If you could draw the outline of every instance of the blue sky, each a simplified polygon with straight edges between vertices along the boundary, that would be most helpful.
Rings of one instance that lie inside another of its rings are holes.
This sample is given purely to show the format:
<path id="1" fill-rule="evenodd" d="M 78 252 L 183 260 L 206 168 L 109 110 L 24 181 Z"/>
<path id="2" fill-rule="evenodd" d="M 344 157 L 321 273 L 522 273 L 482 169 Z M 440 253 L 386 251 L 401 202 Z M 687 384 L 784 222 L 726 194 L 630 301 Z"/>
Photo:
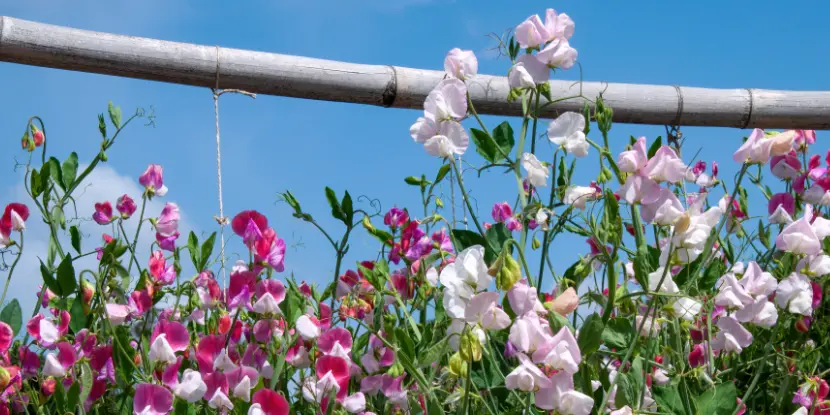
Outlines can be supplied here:
<path id="1" fill-rule="evenodd" d="M 445 52 L 454 47 L 474 50 L 479 57 L 480 73 L 507 74 L 508 62 L 494 59 L 487 33 L 500 32 L 549 7 L 568 13 L 577 24 L 571 44 L 578 49 L 585 80 L 711 87 L 828 90 L 828 26 L 824 20 L 828 6 L 820 2 L 800 2 L 800 7 L 757 1 L 640 2 L 526 1 L 520 3 L 488 1 L 396 0 L 275 2 L 165 1 L 122 2 L 3 0 L 2 14 L 42 22 L 129 35 L 365 63 L 441 69 Z M 417 191 L 403 184 L 403 177 L 424 173 L 431 178 L 440 164 L 409 138 L 408 129 L 420 112 L 265 96 L 255 99 L 226 95 L 221 101 L 225 201 L 226 215 L 253 208 L 262 211 L 290 246 L 285 265 L 301 279 L 322 283 L 330 280 L 334 263 L 329 246 L 311 227 L 292 218 L 286 204 L 275 204 L 277 191 L 290 189 L 308 211 L 327 226 L 333 226 L 323 194 L 324 185 L 381 200 L 384 210 L 396 204 L 420 211 Z M 155 127 L 132 126 L 109 153 L 109 168 L 98 177 L 99 184 L 87 190 L 79 217 L 91 217 L 93 198 L 114 198 L 126 191 L 138 196 L 133 180 L 151 163 L 163 164 L 169 193 L 165 200 L 178 202 L 185 217 L 182 226 L 203 234 L 217 229 L 212 218 L 217 212 L 212 94 L 207 89 L 0 63 L 0 88 L 6 98 L 0 101 L 0 132 L 10 150 L 0 153 L 0 194 L 8 201 L 20 198 L 20 174 L 13 171 L 14 156 L 22 157 L 18 144 L 27 117 L 37 114 L 46 119 L 50 153 L 62 159 L 75 149 L 83 160 L 90 160 L 99 145 L 96 116 L 111 99 L 128 114 L 136 107 L 155 108 Z M 700 158 L 721 162 L 721 177 L 730 179 L 736 170 L 729 162 L 745 131 L 718 128 L 685 128 L 687 158 L 701 148 Z M 479 180 L 469 177 L 468 184 L 479 203 L 481 216 L 488 218 L 492 202 L 515 199 L 514 179 L 492 171 Z M 34 223 L 32 247 L 10 291 L 30 305 L 39 277 L 34 256 L 43 254 L 45 238 Z M 560 273 L 588 248 L 586 244 L 567 238 L 554 242 L 554 261 Z M 620 150 L 630 135 L 653 137 L 665 134 L 662 126 L 617 125 L 612 130 L 613 145 Z M 358 236 L 346 264 L 374 257 L 374 241 Z M 86 223 L 86 247 L 97 246 L 102 228 Z M 576 180 L 586 185 L 593 177 L 594 152 Z M 750 214 L 765 212 L 764 202 L 750 207 Z M 556 74 L 563 79 L 576 79 L 577 71 Z M 549 146 L 542 143 L 543 155 L 550 156 Z M 492 127 L 502 120 L 485 117 Z M 147 213 L 159 214 L 160 202 Z M 519 120 L 511 119 L 517 132 Z"/>

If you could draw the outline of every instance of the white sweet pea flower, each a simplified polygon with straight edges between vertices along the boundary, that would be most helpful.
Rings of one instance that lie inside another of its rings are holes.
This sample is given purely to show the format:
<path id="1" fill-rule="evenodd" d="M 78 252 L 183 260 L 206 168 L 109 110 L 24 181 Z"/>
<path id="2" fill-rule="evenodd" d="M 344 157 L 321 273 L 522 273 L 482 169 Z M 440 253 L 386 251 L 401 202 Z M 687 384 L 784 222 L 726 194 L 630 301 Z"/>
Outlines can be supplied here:
<path id="1" fill-rule="evenodd" d="M 207 386 L 203 380 L 200 373 L 191 369 L 186 369 L 183 374 L 181 382 L 177 384 L 173 391 L 176 396 L 190 403 L 194 403 L 202 399 L 207 390 Z"/>
<path id="2" fill-rule="evenodd" d="M 280 314 L 281 310 L 279 309 L 279 305 L 276 301 L 271 294 L 266 292 L 262 297 L 260 297 L 254 305 L 254 312 L 261 314 Z"/>
<path id="3" fill-rule="evenodd" d="M 637 328 L 642 327 L 640 330 L 640 335 L 644 337 L 657 337 L 661 329 L 661 325 L 651 316 L 645 317 L 641 315 L 637 315 L 635 318 L 635 324 Z M 646 319 L 644 324 L 643 319 Z"/>
<path id="4" fill-rule="evenodd" d="M 593 407 L 594 401 L 590 396 L 574 390 L 570 390 L 561 394 L 559 406 L 559 411 L 564 414 L 573 415 L 589 415 L 591 412 Z"/>
<path id="5" fill-rule="evenodd" d="M 576 157 L 587 157 L 589 145 L 584 133 L 585 125 L 585 119 L 583 115 L 575 112 L 565 112 L 556 119 L 552 121 L 548 128 L 548 136 L 551 142 L 559 146 L 564 147 L 567 152 L 572 154 Z"/>
<path id="6" fill-rule="evenodd" d="M 444 67 L 445 71 L 449 76 L 463 80 L 469 79 L 477 74 L 478 66 L 478 61 L 472 50 L 462 50 L 458 48 L 455 48 L 450 50 L 444 61 Z"/>
<path id="7" fill-rule="evenodd" d="M 233 370 L 237 367 L 230 358 L 227 352 L 227 349 L 222 349 L 214 362 L 214 369 L 219 370 L 224 372 L 228 372 Z M 227 399 L 227 395 L 225 398 Z"/>
<path id="8" fill-rule="evenodd" d="M 315 339 L 321 334 L 320 328 L 311 320 L 309 316 L 304 314 L 297 319 L 295 326 L 300 335 L 306 340 L 310 340 Z"/>
<path id="9" fill-rule="evenodd" d="M 342 404 L 345 409 L 350 413 L 364 413 L 366 406 L 366 400 L 364 394 L 360 392 L 355 393 L 355 394 L 348 396 L 344 399 Z"/>
<path id="10" fill-rule="evenodd" d="M 517 358 L 521 364 L 505 377 L 505 386 L 510 390 L 518 389 L 524 392 L 535 392 L 539 390 L 552 387 L 550 379 L 534 364 L 530 360 L 524 353 L 518 353 Z"/>
<path id="11" fill-rule="evenodd" d="M 576 186 L 571 186 L 566 189 L 563 202 L 567 204 L 573 205 L 575 209 L 585 210 L 587 202 L 594 200 L 598 197 L 596 189 L 594 187 Z"/>
<path id="12" fill-rule="evenodd" d="M 252 387 L 250 378 L 246 375 L 237 385 L 232 392 L 232 396 L 233 396 L 242 400 L 245 402 L 250 402 L 251 389 Z"/>
<path id="13" fill-rule="evenodd" d="M 527 178 L 531 185 L 538 187 L 546 187 L 549 174 L 549 169 L 540 162 L 534 154 L 530 153 L 523 153 L 521 165 L 527 171 Z"/>
<path id="14" fill-rule="evenodd" d="M 792 273 L 784 280 L 779 283 L 776 292 L 775 302 L 780 308 L 785 309 L 792 313 L 807 316 L 812 315 L 812 302 L 813 296 L 812 287 L 808 278 L 804 275 L 797 273 Z"/>
<path id="15" fill-rule="evenodd" d="M 674 302 L 672 306 L 675 315 L 680 318 L 689 321 L 694 321 L 696 317 L 700 312 L 702 308 L 702 303 L 689 297 L 682 297 Z"/>
<path id="16" fill-rule="evenodd" d="M 807 275 L 810 275 L 818 277 L 830 274 L 830 256 L 820 254 L 818 255 L 810 255 L 806 256 L 799 261 L 796 270 L 800 273 Z"/>
<path id="17" fill-rule="evenodd" d="M 58 359 L 56 354 L 48 354 L 45 359 L 44 367 L 42 372 L 43 376 L 48 377 L 62 378 L 67 375 L 66 368 L 62 365 Z"/>
<path id="18" fill-rule="evenodd" d="M 753 342 L 753 335 L 741 325 L 735 317 L 731 316 L 724 316 L 720 318 L 716 324 L 720 330 L 712 341 L 711 345 L 713 350 L 724 350 L 728 352 L 733 352 L 740 354 L 744 348 L 748 347 Z"/>
<path id="19" fill-rule="evenodd" d="M 175 353 L 166 338 L 166 334 L 163 333 L 158 335 L 151 345 L 150 350 L 148 354 L 148 358 L 151 362 L 174 363 L 176 362 L 176 358 Z"/>
<path id="20" fill-rule="evenodd" d="M 455 262 L 446 266 L 440 273 L 440 280 L 444 288 L 443 304 L 448 314 L 454 318 L 464 318 L 467 304 L 476 292 L 485 291 L 493 279 L 488 273 L 488 268 L 484 260 L 484 247 L 477 245 L 468 248 L 459 253 Z"/>
<path id="21" fill-rule="evenodd" d="M 470 324 L 477 324 L 487 330 L 500 330 L 508 327 L 511 322 L 510 318 L 505 311 L 495 306 L 499 299 L 499 293 L 495 292 L 485 292 L 476 295 L 470 300 L 468 305 L 465 310 L 465 319 Z"/>
<path id="22" fill-rule="evenodd" d="M 221 389 L 217 389 L 212 398 L 208 402 L 209 408 L 224 410 L 228 411 L 233 409 L 234 405 L 233 404 L 225 393 L 223 393 Z"/>
<path id="23" fill-rule="evenodd" d="M 679 288 L 674 281 L 670 270 L 666 270 L 665 267 L 661 267 L 648 275 L 648 285 L 649 291 L 671 294 L 675 294 L 679 293 Z"/>

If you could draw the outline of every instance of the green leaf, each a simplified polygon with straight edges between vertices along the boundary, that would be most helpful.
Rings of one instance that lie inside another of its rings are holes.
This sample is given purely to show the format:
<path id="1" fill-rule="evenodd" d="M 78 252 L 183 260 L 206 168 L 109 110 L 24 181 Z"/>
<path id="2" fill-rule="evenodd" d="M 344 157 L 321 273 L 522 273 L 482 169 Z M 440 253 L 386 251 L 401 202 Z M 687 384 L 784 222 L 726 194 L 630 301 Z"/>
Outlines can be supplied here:
<path id="1" fill-rule="evenodd" d="M 511 238 L 511 232 L 509 231 L 504 223 L 496 223 L 489 228 L 485 233 L 486 240 L 489 242 L 489 245 L 485 245 L 485 260 L 488 265 L 492 264 L 497 258 L 501 252 L 505 243 Z M 488 248 L 492 246 L 492 250 Z"/>
<path id="2" fill-rule="evenodd" d="M 74 182 L 76 178 L 78 169 L 78 156 L 76 152 L 72 152 L 62 165 L 62 188 L 65 189 L 69 188 Z"/>
<path id="3" fill-rule="evenodd" d="M 51 158 L 47 161 L 49 168 L 48 167 L 49 175 L 44 175 L 42 171 L 42 180 L 47 180 L 47 183 L 44 184 L 44 190 L 48 189 L 48 180 L 50 176 L 54 181 L 60 185 L 63 184 L 61 163 L 54 157 L 49 157 Z"/>
<path id="4" fill-rule="evenodd" d="M 59 224 L 62 229 L 65 229 L 66 221 L 63 209 L 59 205 L 55 205 L 51 210 L 51 214 L 52 222 Z"/>
<path id="5" fill-rule="evenodd" d="M 578 341 L 579 346 L 583 356 L 589 355 L 599 349 L 601 342 L 604 325 L 601 318 L 598 314 L 595 313 L 587 317 L 580 330 Z"/>
<path id="6" fill-rule="evenodd" d="M 80 399 L 80 385 L 78 382 L 74 382 L 70 387 L 69 391 L 67 393 L 67 397 L 66 410 L 74 412 L 77 410 Z"/>
<path id="7" fill-rule="evenodd" d="M 428 404 L 427 415 L 441 415 L 445 414 L 445 412 L 440 401 L 436 397 L 431 397 Z"/>
<path id="8" fill-rule="evenodd" d="M 639 398 L 638 391 L 636 390 L 635 383 L 630 373 L 621 373 L 616 376 L 618 377 L 617 384 L 617 392 L 615 398 L 615 406 L 618 408 L 628 405 L 633 407 Z"/>
<path id="9" fill-rule="evenodd" d="M 63 385 L 63 382 L 55 382 L 55 389 L 53 395 L 54 396 L 57 408 L 60 410 L 60 413 L 64 413 L 66 408 L 66 392 Z"/>
<path id="10" fill-rule="evenodd" d="M 192 408 L 192 413 L 195 413 L 195 406 L 191 404 L 184 400 L 177 400 L 174 409 L 174 415 L 189 415 Z"/>
<path id="11" fill-rule="evenodd" d="M 662 411 L 670 411 L 672 414 L 681 415 L 685 413 L 680 395 L 676 386 L 666 387 L 655 386 L 652 388 L 653 396 Z"/>
<path id="12" fill-rule="evenodd" d="M 419 355 L 418 364 L 419 367 L 425 367 L 429 366 L 438 361 L 446 354 L 447 348 L 449 344 L 449 337 L 444 337 L 444 338 L 425 351 Z"/>
<path id="13" fill-rule="evenodd" d="M 698 287 L 700 291 L 707 291 L 713 289 L 719 278 L 724 275 L 726 271 L 726 267 L 724 263 L 720 261 L 712 261 L 706 270 L 699 282 Z"/>
<path id="14" fill-rule="evenodd" d="M 434 181 L 436 185 L 444 179 L 451 169 L 451 164 L 447 163 L 448 164 L 445 164 L 440 168 Z"/>
<path id="15" fill-rule="evenodd" d="M 504 159 L 502 154 L 510 154 L 515 143 L 513 130 L 509 122 L 505 121 L 498 125 L 493 131 L 493 137 L 496 143 L 497 147 L 501 149 L 501 153 L 497 151 L 498 160 Z"/>
<path id="16" fill-rule="evenodd" d="M 32 192 L 32 196 L 36 198 L 43 192 L 42 180 L 39 172 L 38 174 L 38 170 L 33 168 L 31 172 L 30 183 L 30 191 Z"/>
<path id="17" fill-rule="evenodd" d="M 40 268 L 43 280 L 47 287 L 54 293 L 58 296 L 62 296 L 64 295 L 62 287 L 54 277 L 52 271 L 50 271 L 46 265 L 41 261 L 40 264 Z"/>
<path id="18" fill-rule="evenodd" d="M 649 159 L 653 157 L 662 145 L 662 136 L 658 136 L 656 139 L 649 148 L 648 151 L 648 157 Z"/>
<path id="19" fill-rule="evenodd" d="M 491 163 L 495 163 L 502 158 L 497 149 L 495 139 L 485 132 L 471 127 L 471 137 L 476 146 L 476 151 L 486 160 Z"/>
<path id="20" fill-rule="evenodd" d="M 86 328 L 87 322 L 87 316 L 84 309 L 83 301 L 81 297 L 75 297 L 72 303 L 70 310 L 70 327 L 74 333 L 79 333 L 82 329 Z"/>
<path id="21" fill-rule="evenodd" d="M 99 114 L 98 116 L 99 124 L 98 126 L 100 134 L 103 136 L 101 137 L 106 139 L 107 135 L 107 128 L 105 120 L 103 114 Z"/>
<path id="22" fill-rule="evenodd" d="M 574 330 L 570 322 L 567 318 L 556 312 L 548 312 L 548 319 L 551 331 L 554 333 L 558 332 L 562 327 L 567 327 L 572 330 Z"/>
<path id="23" fill-rule="evenodd" d="M 120 107 L 117 107 L 113 105 L 112 101 L 109 101 L 108 106 L 108 111 L 110 119 L 114 126 L 118 129 L 121 127 L 121 111 Z"/>
<path id="24" fill-rule="evenodd" d="M 713 388 L 708 389 L 702 394 L 695 399 L 698 410 L 697 414 L 704 415 L 731 415 L 737 407 L 737 393 L 734 383 L 730 382 L 717 385 Z"/>
<path id="25" fill-rule="evenodd" d="M 213 232 L 202 244 L 201 249 L 200 262 L 197 271 L 201 271 L 206 269 L 214 248 L 217 233 Z"/>
<path id="26" fill-rule="evenodd" d="M 336 194 L 334 190 L 328 187 L 325 188 L 326 197 L 332 210 L 332 215 L 333 217 L 342 221 L 346 221 L 346 217 L 344 213 L 340 203 L 337 198 Z"/>
<path id="27" fill-rule="evenodd" d="M 294 322 L 304 311 L 303 305 L 304 301 L 303 296 L 297 291 L 293 289 L 287 291 L 285 302 L 285 306 L 281 308 L 284 312 L 287 321 Z"/>
<path id="28" fill-rule="evenodd" d="M 202 263 L 201 262 L 199 246 L 199 242 L 197 237 L 193 231 L 191 231 L 188 236 L 187 248 L 192 262 L 197 271 L 201 271 L 198 266 Z"/>
<path id="29" fill-rule="evenodd" d="M 397 327 L 395 330 L 396 340 L 397 338 L 397 344 L 400 348 L 399 352 L 404 354 L 410 361 L 415 361 L 415 346 L 413 341 L 411 337 L 407 331 L 401 327 Z"/>
<path id="30" fill-rule="evenodd" d="M 79 402 L 86 402 L 91 390 L 93 383 L 93 376 L 92 371 L 90 366 L 86 361 L 80 364 L 81 371 L 80 374 L 81 392 Z"/>
<path id="31" fill-rule="evenodd" d="M 454 241 L 456 252 L 460 252 L 471 246 L 477 245 L 486 246 L 486 240 L 481 235 L 476 232 L 462 229 L 455 229 L 451 231 L 451 235 Z"/>
<path id="32" fill-rule="evenodd" d="M 77 252 L 81 255 L 81 247 L 82 249 L 81 240 L 81 235 L 79 230 L 77 226 L 73 225 L 69 229 L 71 240 L 71 244 L 73 248 Z"/>
<path id="33" fill-rule="evenodd" d="M 635 333 L 630 321 L 626 318 L 620 317 L 609 319 L 603 330 L 601 338 L 602 342 L 608 347 L 620 350 L 625 349 L 630 345 Z"/>
<path id="34" fill-rule="evenodd" d="M 18 300 L 15 298 L 10 301 L 3 309 L 0 313 L 0 320 L 10 326 L 12 331 L 12 339 L 16 336 L 22 325 L 22 311 Z"/>
<path id="35" fill-rule="evenodd" d="M 71 257 L 67 255 L 60 263 L 57 270 L 57 282 L 61 287 L 62 295 L 65 296 L 75 291 L 77 284 L 76 276 Z"/>
<path id="36" fill-rule="evenodd" d="M 129 344 L 131 337 L 129 330 L 124 326 L 117 326 L 115 336 L 116 339 L 113 350 L 113 362 L 116 369 L 116 373 L 120 375 L 123 381 L 128 384 L 132 384 L 132 376 L 134 369 L 134 362 L 133 362 L 135 350 Z"/>

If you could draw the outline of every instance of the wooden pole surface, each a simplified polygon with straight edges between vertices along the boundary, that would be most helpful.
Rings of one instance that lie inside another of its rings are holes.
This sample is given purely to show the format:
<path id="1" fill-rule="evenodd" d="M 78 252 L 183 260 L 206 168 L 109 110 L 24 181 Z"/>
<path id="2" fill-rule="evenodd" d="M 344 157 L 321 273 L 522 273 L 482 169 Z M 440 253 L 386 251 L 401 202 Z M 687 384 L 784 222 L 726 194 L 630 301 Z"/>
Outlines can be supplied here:
<path id="1" fill-rule="evenodd" d="M 245 90 L 253 93 L 421 110 L 426 96 L 443 77 L 444 72 L 385 65 L 366 65 L 262 52 L 174 42 L 89 31 L 34 22 L 8 17 L 0 17 L 0 61 L 205 87 L 215 87 L 218 75 L 220 88 Z M 602 92 L 607 103 L 614 108 L 614 122 L 661 125 L 708 126 L 744 128 L 771 128 L 830 129 L 830 91 L 780 91 L 745 88 L 739 89 L 719 89 L 673 86 L 591 82 L 550 81 L 553 98 L 581 95 L 592 99 Z M 509 88 L 505 77 L 480 75 L 468 81 L 468 88 L 477 111 L 482 114 L 521 116 L 521 102 L 507 103 Z M 581 111 L 585 101 L 576 98 L 549 105 L 543 111 L 543 117 L 553 118 L 563 111 Z"/>

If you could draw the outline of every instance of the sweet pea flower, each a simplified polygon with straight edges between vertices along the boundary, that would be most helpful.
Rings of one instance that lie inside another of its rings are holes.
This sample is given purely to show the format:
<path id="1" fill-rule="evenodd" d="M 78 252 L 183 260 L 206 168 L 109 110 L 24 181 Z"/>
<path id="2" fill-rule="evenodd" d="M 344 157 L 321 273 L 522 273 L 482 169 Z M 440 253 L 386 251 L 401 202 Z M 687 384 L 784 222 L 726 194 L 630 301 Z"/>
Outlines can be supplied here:
<path id="1" fill-rule="evenodd" d="M 42 314 L 38 314 L 26 323 L 27 333 L 36 340 L 41 345 L 48 348 L 55 344 L 61 338 L 61 331 L 51 320 L 46 318 Z M 68 321 L 66 325 L 68 326 Z"/>
<path id="2" fill-rule="evenodd" d="M 158 234 L 167 237 L 178 234 L 178 225 L 180 218 L 179 207 L 174 203 L 167 202 L 165 205 L 158 219 L 155 223 L 155 228 Z"/>
<path id="3" fill-rule="evenodd" d="M 129 318 L 130 314 L 130 310 L 128 306 L 118 304 L 108 303 L 105 308 L 106 308 L 107 317 L 111 324 L 116 325 L 120 325 Z"/>
<path id="4" fill-rule="evenodd" d="M 806 151 L 808 146 L 814 144 L 816 140 L 816 135 L 815 130 L 795 130 L 796 134 L 794 140 L 794 145 L 798 151 Z"/>
<path id="5" fill-rule="evenodd" d="M 468 303 L 476 293 L 486 290 L 493 280 L 488 272 L 488 268 L 484 260 L 484 248 L 478 244 L 467 248 L 457 255 L 455 262 L 445 266 L 441 272 L 439 278 L 444 288 L 443 304 L 447 312 L 451 317 L 460 319 L 465 317 L 465 312 Z"/>
<path id="6" fill-rule="evenodd" d="M 252 399 L 252 404 L 248 411 L 248 415 L 288 415 L 290 412 L 289 402 L 280 394 L 270 389 L 260 389 L 253 394 Z"/>
<path id="7" fill-rule="evenodd" d="M 577 373 L 581 358 L 581 352 L 573 335 L 568 327 L 562 327 L 557 334 L 545 341 L 532 355 L 533 362 L 539 364 L 543 364 L 557 370 L 561 370 L 571 374 Z"/>
<path id="8" fill-rule="evenodd" d="M 257 299 L 253 306 L 253 311 L 260 314 L 281 314 L 279 304 L 285 299 L 286 291 L 282 283 L 277 280 L 263 280 L 256 284 L 255 291 Z"/>
<path id="9" fill-rule="evenodd" d="M 478 68 L 478 61 L 472 50 L 462 50 L 458 48 L 450 50 L 444 60 L 444 69 L 448 76 L 462 80 L 468 79 L 476 75 Z"/>
<path id="10" fill-rule="evenodd" d="M 149 263 L 149 267 L 150 273 L 154 280 L 156 282 L 161 285 L 167 285 L 171 284 L 175 281 L 176 275 L 174 264 L 167 264 L 164 255 L 162 251 L 154 251 L 151 256 Z"/>
<path id="11" fill-rule="evenodd" d="M 508 390 L 520 390 L 524 392 L 535 392 L 541 389 L 547 389 L 553 386 L 551 382 L 544 374 L 527 356 L 520 352 L 516 355 L 521 364 L 505 377 L 505 385 Z"/>
<path id="12" fill-rule="evenodd" d="M 792 216 L 795 208 L 795 200 L 790 193 L 779 193 L 772 196 L 768 204 L 769 222 L 777 224 L 789 224 L 793 222 Z"/>
<path id="13" fill-rule="evenodd" d="M 598 199 L 602 195 L 597 190 L 597 188 L 590 186 L 570 186 L 565 191 L 565 195 L 563 202 L 574 206 L 574 208 L 584 211 L 588 201 L 593 201 Z"/>
<path id="14" fill-rule="evenodd" d="M 562 414 L 575 415 L 586 415 L 590 414 L 593 407 L 593 399 L 586 395 L 574 390 L 573 379 L 571 375 L 566 372 L 562 371 L 555 374 L 550 378 L 552 385 L 550 388 L 541 389 L 535 393 L 535 403 L 538 408 L 546 410 L 555 410 Z"/>
<path id="15" fill-rule="evenodd" d="M 550 301 L 550 309 L 559 314 L 565 316 L 575 311 L 579 305 L 579 297 L 576 291 L 573 287 L 570 287 L 555 297 L 551 303 Z"/>
<path id="16" fill-rule="evenodd" d="M 533 153 L 523 153 L 521 163 L 527 174 L 528 181 L 535 187 L 546 187 L 548 178 L 550 173 L 548 168 L 543 165 L 536 157 Z"/>
<path id="17" fill-rule="evenodd" d="M 465 310 L 465 319 L 470 324 L 477 324 L 487 330 L 501 330 L 508 327 L 511 322 L 510 318 L 505 311 L 496 306 L 499 299 L 499 293 L 495 292 L 485 292 L 476 295 L 471 298 L 468 305 Z"/>
<path id="18" fill-rule="evenodd" d="M 702 303 L 690 297 L 682 297 L 672 302 L 672 308 L 676 317 L 689 321 L 694 321 L 696 317 L 700 312 L 702 308 Z"/>
<path id="19" fill-rule="evenodd" d="M 43 371 L 43 375 L 52 377 L 61 378 L 65 377 L 67 375 L 67 371 L 74 365 L 77 360 L 76 352 L 70 343 L 64 341 L 57 344 L 58 353 L 54 353 L 46 355 Z"/>
<path id="20" fill-rule="evenodd" d="M 735 317 L 729 316 L 723 316 L 718 319 L 717 326 L 720 330 L 712 341 L 712 350 L 724 350 L 727 352 L 733 352 L 740 354 L 744 348 L 748 347 L 753 342 L 753 337 L 751 333 L 745 329 Z"/>
<path id="21" fill-rule="evenodd" d="M 538 84 L 546 83 L 550 77 L 550 70 L 546 63 L 540 61 L 536 55 L 529 55 L 525 54 L 517 57 L 517 62 L 510 70 L 508 74 L 508 83 L 511 88 L 527 88 L 535 90 Z"/>
<path id="22" fill-rule="evenodd" d="M 296 329 L 303 339 L 307 340 L 311 340 L 315 339 L 320 336 L 321 332 L 320 327 L 314 322 L 310 316 L 304 314 L 298 318 L 295 324 Z"/>
<path id="23" fill-rule="evenodd" d="M 189 335 L 185 326 L 179 322 L 160 320 L 156 325 L 150 339 L 151 346 L 148 354 L 148 358 L 151 362 L 172 363 L 176 362 L 175 352 L 180 351 L 184 351 L 188 348 L 189 342 Z"/>
<path id="24" fill-rule="evenodd" d="M 777 156 L 783 156 L 793 151 L 793 145 L 797 134 L 795 130 L 786 130 L 788 131 L 774 133 L 765 138 L 773 142 L 770 148 L 770 155 L 774 157 Z"/>
<path id="25" fill-rule="evenodd" d="M 533 353 L 551 337 L 549 326 L 543 326 L 540 318 L 536 313 L 531 311 L 516 319 L 511 327 L 508 338 L 510 343 L 519 351 L 526 353 Z"/>
<path id="26" fill-rule="evenodd" d="M 704 246 L 713 228 L 720 220 L 723 214 L 723 210 L 720 207 L 714 206 L 705 211 L 702 210 L 705 197 L 699 197 L 691 203 L 685 214 L 689 218 L 687 223 L 685 218 L 682 218 L 683 226 L 676 226 L 674 230 L 674 235 L 671 241 L 661 252 L 660 261 L 660 265 L 668 264 L 669 254 L 671 254 L 676 261 L 683 263 L 689 263 L 693 261 L 703 252 Z M 674 248 L 673 252 L 668 251 L 669 246 Z"/>
<path id="27" fill-rule="evenodd" d="M 538 15 L 533 15 L 529 17 L 515 28 L 515 37 L 521 48 L 538 48 L 553 37 L 549 30 Z"/>
<path id="28" fill-rule="evenodd" d="M 771 152 L 774 141 L 766 138 L 763 130 L 756 128 L 742 146 L 734 153 L 733 158 L 734 161 L 741 164 L 745 163 L 750 164 L 762 164 L 766 163 L 770 160 Z"/>
<path id="29" fill-rule="evenodd" d="M 111 205 L 109 201 L 106 201 L 102 203 L 95 203 L 95 212 L 92 217 L 94 221 L 100 225 L 107 225 L 114 219 L 113 214 L 113 210 Z"/>
<path id="30" fill-rule="evenodd" d="M 645 222 L 663 226 L 673 225 L 684 215 L 685 210 L 680 201 L 670 189 L 661 186 L 658 195 L 654 201 L 643 205 L 641 212 L 642 217 Z"/>
<path id="31" fill-rule="evenodd" d="M 830 234 L 830 221 L 820 217 L 813 217 L 813 209 L 811 205 L 806 205 L 804 215 L 799 219 L 786 226 L 776 238 L 776 245 L 778 249 L 796 254 L 816 255 L 822 252 L 821 241 Z"/>
<path id="32" fill-rule="evenodd" d="M 546 11 L 545 28 L 548 34 L 552 38 L 558 38 L 569 39 L 573 36 L 574 30 L 574 22 L 567 14 L 563 13 L 557 14 L 555 10 L 549 7 Z"/>
<path id="33" fill-rule="evenodd" d="M 796 273 L 792 273 L 785 279 L 779 283 L 775 293 L 775 302 L 780 308 L 785 309 L 792 313 L 807 316 L 812 315 L 813 289 L 808 278 L 802 274 Z"/>
<path id="34" fill-rule="evenodd" d="M 685 178 L 687 167 L 672 148 L 664 145 L 658 149 L 654 156 L 651 158 L 641 172 L 644 175 L 657 182 L 679 183 Z"/>
<path id="35" fill-rule="evenodd" d="M 442 81 L 431 91 L 426 100 L 424 106 L 425 111 L 424 118 L 436 124 L 449 120 L 459 122 L 465 118 L 467 114 L 467 88 L 462 80 L 450 78 Z"/>
<path id="36" fill-rule="evenodd" d="M 536 288 L 527 284 L 526 280 L 521 280 L 514 284 L 513 286 L 506 294 L 511 310 L 518 316 L 523 316 L 528 313 L 533 311 L 537 311 L 540 307 Z"/>
<path id="37" fill-rule="evenodd" d="M 139 178 L 139 183 L 147 190 L 150 195 L 154 195 L 162 197 L 166 194 L 168 190 L 163 181 L 163 170 L 162 166 L 155 164 L 150 164 L 143 174 Z"/>
<path id="38" fill-rule="evenodd" d="M 631 149 L 620 153 L 617 160 L 617 164 L 620 170 L 620 171 L 628 173 L 639 173 L 641 169 L 645 168 L 649 160 L 647 153 L 646 138 L 643 135 L 636 140 Z"/>
<path id="39" fill-rule="evenodd" d="M 567 39 L 555 39 L 537 54 L 537 58 L 552 68 L 570 69 L 576 61 L 578 56 L 578 52 L 575 48 L 571 47 Z"/>
<path id="40" fill-rule="evenodd" d="M 770 168 L 772 174 L 779 179 L 789 180 L 796 179 L 800 174 L 802 165 L 798 158 L 797 154 L 791 150 L 788 154 L 771 157 Z"/>
<path id="41" fill-rule="evenodd" d="M 7 239 L 10 236 L 12 231 L 21 231 L 26 229 L 25 221 L 28 220 L 29 214 L 29 210 L 26 205 L 19 203 L 10 203 L 5 207 L 3 215 L 0 218 L 0 234 L 4 234 Z"/>
<path id="42" fill-rule="evenodd" d="M 583 115 L 575 112 L 565 112 L 551 122 L 547 130 L 550 141 L 560 147 L 564 147 L 567 152 L 579 158 L 587 156 L 589 145 L 584 133 L 585 125 L 585 119 Z"/>
<path id="43" fill-rule="evenodd" d="M 129 195 L 125 194 L 117 199 L 116 208 L 121 215 L 125 219 L 130 218 L 135 212 L 138 209 L 135 202 Z"/>
<path id="44" fill-rule="evenodd" d="M 163 386 L 153 384 L 143 383 L 136 386 L 133 405 L 134 413 L 142 415 L 165 415 L 172 411 L 173 407 L 173 396 L 171 392 Z"/>
<path id="45" fill-rule="evenodd" d="M 396 207 L 393 207 L 385 214 L 384 219 L 384 224 L 393 229 L 402 228 L 409 220 L 409 216 L 406 210 L 401 209 Z"/>

